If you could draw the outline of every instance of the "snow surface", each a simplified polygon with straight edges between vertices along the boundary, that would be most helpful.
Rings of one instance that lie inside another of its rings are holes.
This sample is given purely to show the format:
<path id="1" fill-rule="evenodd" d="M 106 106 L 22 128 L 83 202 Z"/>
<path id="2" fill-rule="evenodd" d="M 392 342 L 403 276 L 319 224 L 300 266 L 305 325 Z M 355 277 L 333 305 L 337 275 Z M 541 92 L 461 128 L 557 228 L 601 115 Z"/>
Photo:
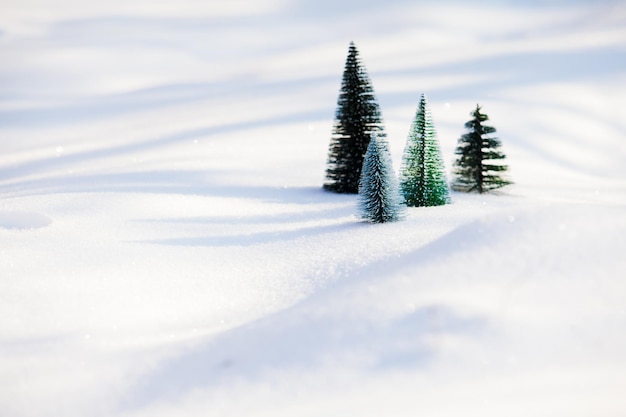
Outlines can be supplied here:
<path id="1" fill-rule="evenodd" d="M 308 0 L 154 1 L 1 0 L 0 7 L 0 416 L 365 416 L 626 416 L 626 211 L 626 120 L 623 115 L 626 92 L 626 7 L 622 1 L 436 2 L 312 1 Z M 356 219 L 356 197 L 324 193 L 321 187 L 342 69 L 350 40 L 355 41 L 372 80 L 383 114 L 396 167 L 421 93 L 428 94 L 444 157 L 450 168 L 456 142 L 477 101 L 498 130 L 516 184 L 491 195 L 452 194 L 451 206 L 409 210 L 407 221 L 373 226 Z"/>

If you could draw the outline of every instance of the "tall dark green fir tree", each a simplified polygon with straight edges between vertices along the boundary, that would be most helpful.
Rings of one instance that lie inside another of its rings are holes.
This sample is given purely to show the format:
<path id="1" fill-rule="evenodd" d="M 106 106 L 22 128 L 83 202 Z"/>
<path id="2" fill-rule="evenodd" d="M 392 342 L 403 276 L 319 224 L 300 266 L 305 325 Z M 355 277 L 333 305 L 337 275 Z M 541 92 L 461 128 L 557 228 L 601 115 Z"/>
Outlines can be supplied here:
<path id="1" fill-rule="evenodd" d="M 513 183 L 502 174 L 509 169 L 503 162 L 505 156 L 499 149 L 501 145 L 500 139 L 490 136 L 496 132 L 496 128 L 482 124 L 488 120 L 488 116 L 481 112 L 481 108 L 478 104 L 470 114 L 473 118 L 464 125 L 468 132 L 460 137 L 455 152 L 458 156 L 454 165 L 454 178 L 451 185 L 453 190 L 458 191 L 483 193 Z"/>
<path id="2" fill-rule="evenodd" d="M 391 157 L 385 138 L 377 135 L 373 134 L 366 153 L 359 185 L 359 209 L 361 217 L 371 223 L 382 223 L 403 220 L 405 210 L 395 172 L 393 169 Z"/>
<path id="3" fill-rule="evenodd" d="M 431 114 L 425 95 L 422 94 L 417 110 L 408 135 L 403 157 L 400 176 L 400 185 L 407 206 L 412 207 L 436 206 L 450 203 L 449 191 L 441 152 Z"/>
<path id="4" fill-rule="evenodd" d="M 372 133 L 377 133 L 382 139 L 386 136 L 379 107 L 374 95 L 373 88 L 365 69 L 361 63 L 356 46 L 351 41 L 344 70 L 329 150 L 324 189 L 339 193 L 357 193 L 364 158 Z"/>

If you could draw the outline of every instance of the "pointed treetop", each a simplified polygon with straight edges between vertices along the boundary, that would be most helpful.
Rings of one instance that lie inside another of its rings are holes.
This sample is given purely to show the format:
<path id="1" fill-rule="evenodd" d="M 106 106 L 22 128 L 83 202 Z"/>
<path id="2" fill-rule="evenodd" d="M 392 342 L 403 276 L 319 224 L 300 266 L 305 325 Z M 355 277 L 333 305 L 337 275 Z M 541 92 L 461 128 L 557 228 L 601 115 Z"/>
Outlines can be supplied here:
<path id="1" fill-rule="evenodd" d="M 481 111 L 482 107 L 478 104 L 477 103 L 475 110 L 474 109 L 471 113 L 470 111 L 470 115 L 482 121 L 490 120 L 486 114 L 481 113 Z"/>

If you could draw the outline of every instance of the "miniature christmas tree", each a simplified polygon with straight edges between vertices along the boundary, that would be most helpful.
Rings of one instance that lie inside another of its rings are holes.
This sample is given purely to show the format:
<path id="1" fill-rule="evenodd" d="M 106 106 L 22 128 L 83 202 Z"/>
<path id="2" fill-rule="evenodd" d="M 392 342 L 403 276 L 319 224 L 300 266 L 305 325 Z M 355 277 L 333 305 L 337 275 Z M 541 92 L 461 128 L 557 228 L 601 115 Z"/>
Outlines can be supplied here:
<path id="1" fill-rule="evenodd" d="M 398 184 L 385 138 L 373 134 L 366 153 L 359 185 L 359 209 L 362 218 L 372 223 L 380 223 L 396 221 L 404 218 L 405 207 L 402 201 Z"/>
<path id="2" fill-rule="evenodd" d="M 422 94 L 407 140 L 403 156 L 400 181 L 401 189 L 406 203 L 408 207 L 436 206 L 450 203 L 449 193 L 444 165 L 431 114 L 425 96 Z"/>
<path id="3" fill-rule="evenodd" d="M 500 174 L 508 170 L 508 166 L 501 163 L 505 156 L 499 149 L 501 143 L 497 138 L 488 136 L 496 132 L 495 128 L 482 124 L 489 119 L 487 115 L 480 112 L 481 108 L 478 104 L 476 109 L 470 113 L 473 118 L 464 125 L 469 132 L 460 137 L 455 152 L 458 157 L 454 165 L 454 171 L 455 177 L 452 183 L 452 189 L 456 191 L 483 193 L 513 183 Z"/>
<path id="4" fill-rule="evenodd" d="M 345 66 L 335 119 L 333 131 L 329 148 L 328 160 L 324 188 L 330 191 L 340 193 L 357 193 L 364 158 L 372 133 L 376 132 L 381 137 L 385 136 L 384 128 L 379 108 L 374 95 L 373 88 L 365 69 L 360 62 L 359 55 L 354 43 L 351 43 Z"/>

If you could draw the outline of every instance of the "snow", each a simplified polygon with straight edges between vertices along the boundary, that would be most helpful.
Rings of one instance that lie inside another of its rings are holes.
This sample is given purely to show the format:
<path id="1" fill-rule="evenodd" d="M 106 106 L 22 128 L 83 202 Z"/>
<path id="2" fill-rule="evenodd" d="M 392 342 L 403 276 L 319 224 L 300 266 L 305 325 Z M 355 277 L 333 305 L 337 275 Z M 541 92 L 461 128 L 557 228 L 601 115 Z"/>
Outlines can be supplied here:
<path id="1" fill-rule="evenodd" d="M 51 220 L 46 216 L 39 213 L 35 213 L 15 211 L 11 211 L 7 212 L 0 212 L 0 228 L 11 229 L 31 229 L 44 227 L 50 224 Z"/>
<path id="2" fill-rule="evenodd" d="M 626 259 L 626 184 L 623 101 L 626 91 L 626 7 L 613 1 L 481 2 L 325 2 L 299 1 L 162 2 L 6 0 L 0 14 L 0 272 L 0 416 L 316 416 L 320 415 L 399 416 L 623 416 L 626 412 L 626 307 Z M 420 93 L 428 94 L 442 152 L 449 170 L 458 137 L 478 101 L 498 132 L 515 184 L 491 195 L 452 194 L 453 205 L 410 209 L 404 222 L 370 225 L 356 218 L 356 196 L 334 195 L 320 190 L 344 60 L 350 40 L 355 40 L 378 97 L 394 162 L 397 167 Z"/>

